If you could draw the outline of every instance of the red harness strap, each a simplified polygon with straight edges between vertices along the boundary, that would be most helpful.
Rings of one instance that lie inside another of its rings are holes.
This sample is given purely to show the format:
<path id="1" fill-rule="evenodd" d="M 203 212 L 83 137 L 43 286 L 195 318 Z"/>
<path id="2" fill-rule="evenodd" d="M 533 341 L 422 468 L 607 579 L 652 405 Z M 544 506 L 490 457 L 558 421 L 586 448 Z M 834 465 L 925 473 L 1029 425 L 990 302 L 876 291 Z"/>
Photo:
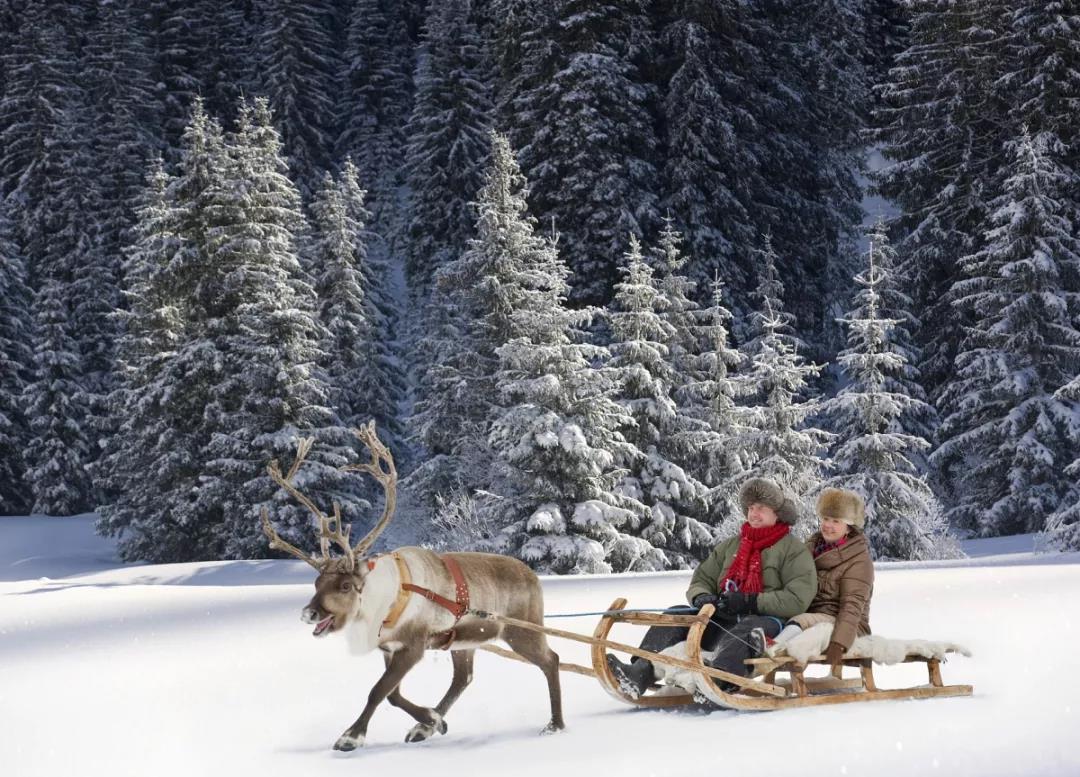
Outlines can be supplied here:
<path id="1" fill-rule="evenodd" d="M 457 561 L 448 556 L 440 556 L 454 580 L 456 601 L 452 601 L 430 590 L 411 583 L 404 583 L 401 588 L 421 595 L 451 612 L 455 617 L 455 621 L 460 620 L 468 609 L 469 605 L 469 591 L 460 567 Z"/>
<path id="2" fill-rule="evenodd" d="M 454 625 L 448 630 L 432 636 L 441 636 L 445 643 L 438 646 L 448 650 L 456 635 L 454 628 L 467 611 L 470 603 L 469 590 L 459 564 L 456 560 L 448 556 L 440 556 L 455 584 L 455 600 L 451 600 L 425 588 L 412 583 L 408 568 L 403 559 L 395 553 L 393 557 L 398 566 L 401 588 L 398 598 L 390 613 L 383 623 L 382 627 L 392 627 L 397 621 L 406 606 L 409 592 L 418 594 L 449 611 L 455 618 Z M 374 567 L 376 559 L 369 559 L 367 563 L 369 571 Z"/>

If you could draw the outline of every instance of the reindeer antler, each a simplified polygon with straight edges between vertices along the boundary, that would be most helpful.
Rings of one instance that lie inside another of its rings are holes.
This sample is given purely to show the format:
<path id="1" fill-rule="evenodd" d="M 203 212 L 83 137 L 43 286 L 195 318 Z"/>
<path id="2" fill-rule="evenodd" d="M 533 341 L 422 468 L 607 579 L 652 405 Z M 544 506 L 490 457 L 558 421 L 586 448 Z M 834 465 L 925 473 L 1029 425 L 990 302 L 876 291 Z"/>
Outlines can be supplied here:
<path id="1" fill-rule="evenodd" d="M 330 541 L 334 542 L 344 550 L 349 571 L 354 570 L 355 562 L 349 537 L 351 525 L 343 525 L 339 505 L 335 502 L 333 506 L 333 517 L 328 517 L 307 497 L 296 488 L 292 480 L 313 445 L 314 438 L 302 438 L 298 444 L 297 455 L 287 475 L 283 475 L 276 459 L 267 465 L 267 470 L 272 479 L 315 514 L 319 521 L 319 537 L 321 557 L 315 558 L 280 538 L 270 523 L 267 510 L 263 507 L 262 514 L 263 530 L 270 542 L 270 547 L 280 549 L 308 563 L 317 569 L 322 571 L 331 559 L 330 550 Z"/>
<path id="2" fill-rule="evenodd" d="M 383 513 L 373 529 L 352 548 L 351 553 L 356 560 L 362 558 L 374 543 L 392 518 L 396 505 L 396 493 L 397 475 L 392 456 L 386 446 L 378 439 L 375 429 L 375 425 L 372 421 L 353 432 L 371 453 L 371 460 L 367 463 L 345 465 L 339 469 L 344 472 L 353 471 L 368 472 L 382 485 L 385 493 L 385 503 Z"/>

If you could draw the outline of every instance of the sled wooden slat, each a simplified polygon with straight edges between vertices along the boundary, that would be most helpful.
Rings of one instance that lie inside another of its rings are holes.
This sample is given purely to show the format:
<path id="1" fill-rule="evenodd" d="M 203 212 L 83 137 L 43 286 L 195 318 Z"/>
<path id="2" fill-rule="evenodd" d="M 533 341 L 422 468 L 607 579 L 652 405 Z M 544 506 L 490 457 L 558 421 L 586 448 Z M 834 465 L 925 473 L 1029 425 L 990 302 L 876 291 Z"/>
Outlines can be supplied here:
<path id="1" fill-rule="evenodd" d="M 787 656 L 747 659 L 751 673 L 764 679 L 762 685 L 783 691 L 783 696 L 772 692 L 765 694 L 745 679 L 715 670 L 704 664 L 701 653 L 701 639 L 714 608 L 708 605 L 691 618 L 686 642 L 687 662 L 661 654 L 650 654 L 613 643 L 606 639 L 614 622 L 635 622 L 612 614 L 605 615 L 595 631 L 592 651 L 594 670 L 606 689 L 621 700 L 640 706 L 666 706 L 693 701 L 698 694 L 661 695 L 648 692 L 636 700 L 622 692 L 607 666 L 606 651 L 608 647 L 648 658 L 653 662 L 684 668 L 689 664 L 695 667 L 697 692 L 718 706 L 740 710 L 770 710 L 868 701 L 970 696 L 974 692 L 971 685 L 943 685 L 939 660 L 915 655 L 906 656 L 901 663 L 927 663 L 930 684 L 900 689 L 879 689 L 875 682 L 871 657 L 858 654 L 846 654 L 840 665 L 859 669 L 858 677 L 843 678 L 841 667 L 832 668 L 826 677 L 805 677 L 804 670 L 811 664 L 830 666 L 823 655 L 813 656 L 804 665 Z M 685 625 L 686 615 L 676 622 L 673 617 L 660 614 L 641 625 Z M 619 598 L 608 609 L 616 612 L 626 606 L 626 599 Z M 737 686 L 721 685 L 716 680 L 725 680 Z M 788 679 L 777 679 L 777 673 L 785 673 Z"/>
<path id="2" fill-rule="evenodd" d="M 544 626 L 506 616 L 492 615 L 501 622 L 510 625 L 592 645 L 596 647 L 605 648 L 644 658 L 650 661 L 662 663 L 737 684 L 752 688 L 768 695 L 779 697 L 786 695 L 786 691 L 781 688 L 713 668 L 645 650 L 629 645 L 612 641 L 606 639 L 606 633 L 602 636 L 595 635 L 591 638 L 577 633 Z M 606 659 L 601 661 L 602 666 L 597 665 L 595 649 L 593 653 L 594 669 L 599 676 L 608 672 Z M 615 620 L 604 617 L 613 624 Z M 702 626 L 701 621 L 694 626 Z M 625 599 L 617 600 L 625 603 Z"/>
<path id="3" fill-rule="evenodd" d="M 609 617 L 618 622 L 625 622 L 640 625 L 679 626 L 688 627 L 699 620 L 699 615 L 667 615 L 660 613 L 625 612 L 627 613 L 610 613 Z"/>
<path id="4" fill-rule="evenodd" d="M 476 647 L 487 652 L 524 663 L 532 665 L 528 660 L 514 652 L 491 644 L 483 644 Z M 596 673 L 591 667 L 565 662 L 559 662 L 559 670 L 567 672 L 574 673 L 593 678 L 596 678 Z"/>

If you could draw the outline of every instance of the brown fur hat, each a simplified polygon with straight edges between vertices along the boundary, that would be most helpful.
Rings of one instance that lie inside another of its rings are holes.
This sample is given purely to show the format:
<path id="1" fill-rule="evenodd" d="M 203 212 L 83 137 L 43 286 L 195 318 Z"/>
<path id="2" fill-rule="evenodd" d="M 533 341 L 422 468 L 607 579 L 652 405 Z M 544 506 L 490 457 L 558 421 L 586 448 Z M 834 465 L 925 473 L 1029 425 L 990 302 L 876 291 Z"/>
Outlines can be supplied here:
<path id="1" fill-rule="evenodd" d="M 865 525 L 865 506 L 862 497 L 853 491 L 835 488 L 826 488 L 821 493 L 817 501 L 817 512 L 820 517 L 833 519 L 841 521 L 861 531 Z"/>
<path id="2" fill-rule="evenodd" d="M 791 525 L 796 523 L 798 516 L 796 504 L 775 481 L 765 478 L 752 478 L 745 482 L 740 491 L 740 502 L 745 516 L 752 503 L 758 503 L 768 506 L 776 512 L 779 521 Z"/>

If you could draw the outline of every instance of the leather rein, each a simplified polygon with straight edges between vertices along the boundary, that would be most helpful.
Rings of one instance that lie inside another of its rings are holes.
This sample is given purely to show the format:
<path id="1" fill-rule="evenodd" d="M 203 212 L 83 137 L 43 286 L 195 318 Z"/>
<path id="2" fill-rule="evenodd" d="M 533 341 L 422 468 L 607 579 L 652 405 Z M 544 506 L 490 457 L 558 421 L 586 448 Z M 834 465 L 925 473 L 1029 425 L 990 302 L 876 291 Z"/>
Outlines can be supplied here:
<path id="1" fill-rule="evenodd" d="M 429 589 L 413 584 L 410 572 L 404 559 L 397 553 L 390 554 L 396 564 L 401 584 L 398 595 L 381 628 L 389 628 L 396 624 L 408 603 L 410 595 L 415 593 L 450 612 L 454 617 L 454 625 L 448 630 L 435 635 L 445 640 L 440 649 L 448 649 L 455 638 L 456 625 L 469 609 L 470 599 L 468 586 L 458 562 L 450 556 L 439 556 L 454 581 L 455 587 L 455 600 L 451 600 Z M 367 560 L 368 571 L 372 570 L 381 556 Z"/>

